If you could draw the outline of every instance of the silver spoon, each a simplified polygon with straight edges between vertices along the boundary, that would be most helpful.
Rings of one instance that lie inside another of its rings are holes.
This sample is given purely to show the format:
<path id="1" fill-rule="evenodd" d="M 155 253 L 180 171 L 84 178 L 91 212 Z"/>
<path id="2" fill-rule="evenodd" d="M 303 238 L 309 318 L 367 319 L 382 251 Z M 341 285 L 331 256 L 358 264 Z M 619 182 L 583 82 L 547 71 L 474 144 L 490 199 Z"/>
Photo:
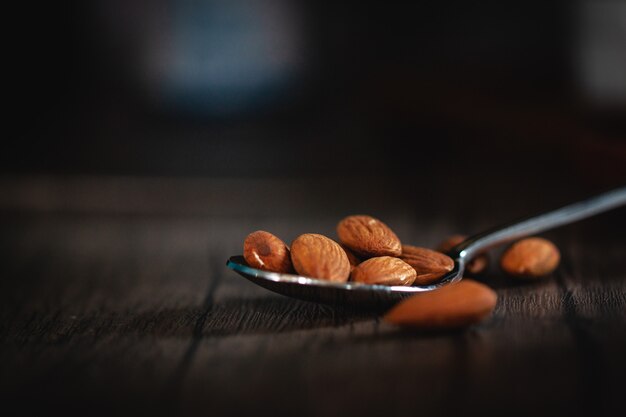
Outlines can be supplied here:
<path id="1" fill-rule="evenodd" d="M 570 205 L 548 212 L 503 225 L 472 236 L 452 248 L 447 254 L 454 259 L 454 268 L 432 285 L 420 286 L 394 286 L 374 285 L 352 282 L 338 283 L 290 274 L 270 272 L 249 267 L 242 256 L 233 256 L 228 259 L 227 266 L 252 282 L 274 292 L 287 296 L 309 301 L 348 306 L 379 307 L 386 308 L 406 297 L 421 292 L 430 291 L 462 279 L 465 265 L 479 253 L 498 245 L 577 221 L 626 204 L 626 187 L 622 187 Z"/>

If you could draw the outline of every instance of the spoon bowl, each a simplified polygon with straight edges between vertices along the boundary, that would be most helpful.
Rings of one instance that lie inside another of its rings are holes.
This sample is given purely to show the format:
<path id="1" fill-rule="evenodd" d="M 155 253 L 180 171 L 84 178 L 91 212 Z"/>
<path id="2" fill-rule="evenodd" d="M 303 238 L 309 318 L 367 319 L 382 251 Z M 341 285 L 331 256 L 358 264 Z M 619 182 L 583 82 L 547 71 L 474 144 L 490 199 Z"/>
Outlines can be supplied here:
<path id="1" fill-rule="evenodd" d="M 252 282 L 273 292 L 307 301 L 355 307 L 376 308 L 387 308 L 407 297 L 420 293 L 434 290 L 462 279 L 466 263 L 482 252 L 500 244 L 518 239 L 566 224 L 571 223 L 626 204 L 626 187 L 622 187 L 558 209 L 534 216 L 514 221 L 472 236 L 455 246 L 447 253 L 454 261 L 453 269 L 434 283 L 426 286 L 395 286 L 375 285 L 352 282 L 339 283 L 291 274 L 272 272 L 249 267 L 241 255 L 230 257 L 225 265 Z"/>
<path id="2" fill-rule="evenodd" d="M 462 260 L 455 260 L 454 269 L 434 283 L 426 286 L 397 286 L 375 285 L 353 282 L 340 283 L 306 277 L 298 275 L 265 271 L 248 266 L 241 255 L 229 257 L 226 265 L 239 274 L 250 281 L 273 292 L 298 299 L 327 304 L 371 308 L 386 308 L 409 296 L 422 292 L 429 291 L 462 279 Z"/>

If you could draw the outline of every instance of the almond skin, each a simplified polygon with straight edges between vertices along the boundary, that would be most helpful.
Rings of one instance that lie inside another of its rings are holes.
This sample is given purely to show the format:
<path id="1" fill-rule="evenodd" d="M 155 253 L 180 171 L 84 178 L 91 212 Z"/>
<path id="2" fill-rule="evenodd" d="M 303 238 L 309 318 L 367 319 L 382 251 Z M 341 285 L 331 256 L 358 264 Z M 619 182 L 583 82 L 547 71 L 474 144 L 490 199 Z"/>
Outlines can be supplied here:
<path id="1" fill-rule="evenodd" d="M 418 285 L 427 285 L 436 281 L 454 268 L 454 261 L 448 256 L 442 253 L 426 248 L 409 245 L 402 245 L 402 253 L 400 258 L 414 268 L 416 272 L 416 278 L 414 283 Z"/>
<path id="2" fill-rule="evenodd" d="M 489 256 L 485 253 L 479 254 L 466 265 L 465 270 L 472 275 L 476 275 L 482 273 L 488 267 L 489 263 Z M 465 235 L 456 234 L 451 236 L 447 239 L 443 241 L 437 246 L 436 250 L 443 253 L 446 253 L 455 246 L 464 241 L 468 237 Z"/>
<path id="3" fill-rule="evenodd" d="M 459 282 L 447 285 L 438 289 L 411 296 L 401 301 L 385 313 L 383 318 L 386 322 L 396 325 L 417 328 L 431 329 L 446 328 L 461 328 L 479 322 L 487 317 L 493 310 L 497 301 L 497 294 L 490 288 L 485 285 L 469 279 L 464 279 Z"/>
<path id="4" fill-rule="evenodd" d="M 357 282 L 369 284 L 401 286 L 409 286 L 415 281 L 416 275 L 416 271 L 407 263 L 396 257 L 383 256 L 371 258 L 361 263 L 354 268 L 351 274 L 351 280 Z"/>
<path id="5" fill-rule="evenodd" d="M 346 282 L 349 278 L 351 266 L 346 253 L 337 242 L 321 234 L 306 233 L 299 236 L 291 243 L 291 257 L 293 265 L 298 274 L 303 276 L 337 282 Z"/>
<path id="6" fill-rule="evenodd" d="M 546 239 L 538 237 L 532 237 L 520 240 L 509 247 L 502 255 L 500 263 L 503 270 L 508 274 L 514 277 L 533 279 L 539 278 L 550 274 L 557 268 L 560 261 L 560 253 L 557 247 L 553 243 Z"/>
<path id="7" fill-rule="evenodd" d="M 289 249 L 283 241 L 274 235 L 268 232 L 259 230 L 251 233 L 245 238 L 243 246 L 243 256 L 248 265 L 254 268 L 275 272 L 288 273 L 293 273 L 293 268 Z"/>
<path id="8" fill-rule="evenodd" d="M 386 224 L 379 220 L 368 215 L 353 215 L 343 218 L 338 224 L 336 230 L 340 241 L 359 256 L 367 258 L 378 256 L 399 256 L 402 251 L 401 242 L 397 236 Z"/>

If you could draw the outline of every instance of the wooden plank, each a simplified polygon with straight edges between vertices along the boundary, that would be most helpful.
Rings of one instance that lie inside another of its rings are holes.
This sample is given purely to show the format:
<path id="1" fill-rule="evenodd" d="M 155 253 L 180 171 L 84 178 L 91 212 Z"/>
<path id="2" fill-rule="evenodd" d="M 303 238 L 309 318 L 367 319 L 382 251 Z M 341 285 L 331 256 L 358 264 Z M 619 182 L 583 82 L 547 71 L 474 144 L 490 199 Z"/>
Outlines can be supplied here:
<path id="1" fill-rule="evenodd" d="M 158 411 L 171 405 L 169 386 L 189 348 L 196 324 L 205 313 L 205 295 L 212 287 L 210 270 L 216 266 L 207 249 L 206 222 L 179 220 L 168 222 L 152 219 L 120 217 L 67 217 L 54 215 L 34 218 L 3 218 L 12 225 L 10 264 L 3 272 L 3 294 L 12 291 L 11 303 L 2 303 L 2 377 L 0 381 L 3 394 L 24 405 L 26 411 L 32 406 L 39 408 L 74 407 L 77 412 L 89 406 L 89 413 L 102 414 Z M 28 400 L 34 395 L 38 396 L 36 403 Z"/>
<path id="2" fill-rule="evenodd" d="M 382 194 L 360 197 L 358 187 L 347 192 L 336 207 L 291 186 L 273 189 L 274 183 L 252 182 L 232 201 L 210 191 L 196 203 L 193 194 L 202 195 L 206 182 L 176 180 L 183 188 L 154 186 L 117 180 L 63 182 L 54 185 L 19 183 L 11 187 L 19 196 L 2 202 L 0 246 L 3 256 L 0 285 L 0 395 L 10 403 L 49 409 L 63 407 L 71 414 L 234 415 L 419 415 L 610 415 L 624 405 L 620 391 L 626 368 L 626 306 L 622 231 L 616 226 L 624 210 L 548 233 L 562 250 L 563 262 L 555 277 L 536 283 L 519 282 L 502 276 L 495 261 L 483 280 L 498 291 L 499 302 L 492 318 L 465 332 L 404 332 L 384 323 L 372 313 L 307 303 L 276 295 L 250 283 L 224 266 L 227 256 L 240 253 L 244 235 L 259 228 L 271 231 L 289 241 L 302 232 L 333 234 L 339 216 L 369 206 L 397 230 L 403 240 L 430 247 L 451 233 L 476 231 L 527 213 L 545 203 L 529 199 L 535 190 L 523 188 L 520 196 L 530 201 L 517 207 L 511 193 L 500 194 L 491 213 L 457 206 L 444 191 L 431 190 L 429 203 L 390 204 L 394 198 L 368 206 Z M 96 208 L 94 188 L 109 183 L 102 210 Z M 29 202 L 19 197 L 41 192 L 54 195 Z M 276 193 L 263 196 L 269 188 Z"/>

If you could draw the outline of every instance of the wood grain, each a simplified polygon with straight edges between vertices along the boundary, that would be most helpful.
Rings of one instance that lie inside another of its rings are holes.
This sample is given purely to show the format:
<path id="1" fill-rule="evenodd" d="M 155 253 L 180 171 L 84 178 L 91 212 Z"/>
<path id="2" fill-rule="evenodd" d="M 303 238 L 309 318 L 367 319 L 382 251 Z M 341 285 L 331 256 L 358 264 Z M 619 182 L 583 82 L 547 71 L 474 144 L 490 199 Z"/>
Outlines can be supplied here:
<path id="1" fill-rule="evenodd" d="M 350 198 L 359 193 L 358 187 L 333 206 L 309 196 L 295 203 L 304 194 L 297 182 L 237 183 L 246 193 L 217 193 L 228 188 L 229 182 L 190 180 L 153 180 L 79 177 L 75 178 L 5 178 L 0 181 L 0 246 L 2 250 L 0 290 L 0 393 L 3 406 L 19 405 L 22 415 L 41 415 L 54 410 L 77 415 L 281 415 L 290 416 L 535 415 L 608 416 L 626 408 L 621 383 L 626 371 L 626 243 L 619 220 L 625 215 L 623 208 L 546 234 L 562 251 L 562 263 L 553 276 L 540 282 L 518 282 L 501 274 L 495 262 L 481 280 L 496 289 L 499 299 L 492 318 L 463 332 L 408 332 L 381 322 L 375 313 L 303 302 L 276 295 L 246 281 L 225 267 L 227 257 L 241 253 L 242 240 L 251 230 L 266 229 L 288 241 L 303 232 L 332 234 L 337 220 L 358 207 Z M 386 221 L 406 243 L 431 246 L 452 233 L 470 233 L 540 208 L 532 187 L 522 188 L 518 199 L 505 198 L 495 204 L 495 214 L 459 210 L 445 193 L 433 193 L 430 209 L 409 198 L 401 207 L 381 205 L 378 195 L 362 197 L 358 202 Z M 241 203 L 244 195 L 256 204 L 227 210 Z M 306 207 L 302 212 L 287 210 L 283 204 Z M 108 190 L 94 201 L 96 186 Z M 513 201 L 529 201 L 522 208 Z M 192 196 L 202 195 L 201 206 Z"/>

